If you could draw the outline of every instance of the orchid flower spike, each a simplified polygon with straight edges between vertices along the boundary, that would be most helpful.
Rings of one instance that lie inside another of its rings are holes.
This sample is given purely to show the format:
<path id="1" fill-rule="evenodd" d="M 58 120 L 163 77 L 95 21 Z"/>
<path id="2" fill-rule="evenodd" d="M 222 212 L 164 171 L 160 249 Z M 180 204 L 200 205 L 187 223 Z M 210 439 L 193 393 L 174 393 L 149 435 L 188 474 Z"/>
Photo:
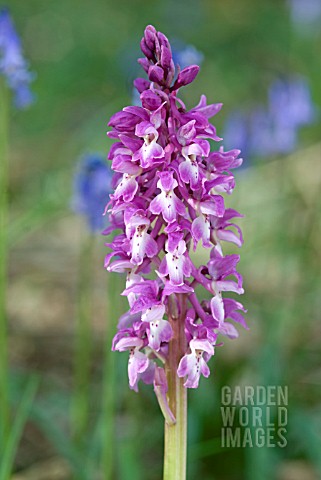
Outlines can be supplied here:
<path id="1" fill-rule="evenodd" d="M 234 338 L 239 334 L 230 320 L 248 328 L 241 313 L 245 311 L 241 303 L 226 296 L 231 292 L 240 296 L 243 292 L 242 277 L 236 270 L 240 255 L 223 255 L 223 242 L 229 242 L 240 248 L 243 242 L 242 232 L 232 219 L 243 216 L 232 208 L 225 208 L 224 195 L 232 193 L 235 185 L 232 169 L 241 166 L 240 150 L 225 151 L 222 145 L 212 151 L 210 141 L 217 143 L 222 140 L 209 120 L 221 110 L 222 103 L 208 104 L 203 94 L 195 107 L 188 109 L 179 97 L 179 90 L 194 81 L 199 72 L 199 65 L 190 65 L 182 69 L 175 67 L 168 38 L 152 26 L 147 26 L 140 45 L 144 56 L 138 60 L 148 78 L 138 78 L 133 82 L 140 96 L 141 106 L 128 106 L 110 118 L 108 137 L 118 140 L 111 148 L 108 158 L 114 172 L 113 182 L 114 191 L 106 208 L 109 216 L 109 226 L 104 233 L 118 232 L 108 246 L 111 251 L 106 255 L 105 266 L 109 272 L 127 273 L 126 287 L 123 293 L 128 299 L 129 309 L 121 318 L 113 345 L 114 350 L 129 352 L 129 387 L 137 391 L 139 382 L 153 383 L 163 411 L 171 423 L 174 419 L 166 407 L 167 386 L 164 365 L 167 361 L 171 342 L 175 341 L 174 321 L 183 322 L 184 347 L 176 367 L 175 375 L 183 377 L 185 388 L 197 388 L 202 375 L 207 378 L 210 373 L 208 362 L 213 357 L 219 334 Z M 208 262 L 204 265 L 194 265 L 198 249 L 208 249 Z M 199 298 L 196 289 L 199 285 L 203 288 L 204 298 Z M 197 252 L 191 257 L 190 253 L 193 248 Z"/>

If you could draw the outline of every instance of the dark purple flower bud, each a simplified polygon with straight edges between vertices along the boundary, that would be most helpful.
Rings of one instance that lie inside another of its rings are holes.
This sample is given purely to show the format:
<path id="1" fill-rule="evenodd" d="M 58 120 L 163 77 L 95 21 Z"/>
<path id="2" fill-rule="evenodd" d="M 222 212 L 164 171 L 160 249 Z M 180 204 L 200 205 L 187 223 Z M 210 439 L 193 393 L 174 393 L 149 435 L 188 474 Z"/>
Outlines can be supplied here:
<path id="1" fill-rule="evenodd" d="M 171 66 L 172 56 L 170 51 L 167 47 L 161 46 L 161 56 L 160 63 L 163 68 L 169 70 Z"/>
<path id="2" fill-rule="evenodd" d="M 114 127 L 115 128 L 119 131 L 121 132 L 125 132 L 133 130 L 135 128 L 136 124 L 140 122 L 140 118 L 136 115 L 129 112 L 124 111 L 120 111 L 113 115 L 110 120 L 108 124 L 108 126 Z"/>
<path id="3" fill-rule="evenodd" d="M 153 110 L 153 111 L 160 107 L 162 103 L 162 101 L 160 97 L 154 92 L 150 90 L 145 90 L 141 95 L 142 106 L 147 109 L 149 110 Z"/>
<path id="4" fill-rule="evenodd" d="M 162 67 L 155 65 L 154 66 L 150 66 L 148 72 L 148 76 L 151 81 L 160 84 L 163 82 L 164 78 L 164 71 Z"/>
<path id="5" fill-rule="evenodd" d="M 156 29 L 152 25 L 148 25 L 145 29 L 144 34 L 144 39 L 148 48 L 152 51 L 155 47 L 155 41 L 157 33 Z"/>
<path id="6" fill-rule="evenodd" d="M 166 47 L 170 52 L 171 54 L 171 47 L 167 37 L 161 32 L 158 32 L 157 35 L 160 45 Z"/>
<path id="7" fill-rule="evenodd" d="M 191 66 L 185 68 L 180 72 L 176 81 L 174 85 L 173 90 L 176 90 L 180 88 L 193 82 L 199 71 L 199 66 L 195 65 L 191 65 Z"/>
<path id="8" fill-rule="evenodd" d="M 148 90 L 150 86 L 150 82 L 147 80 L 142 78 L 139 78 L 135 79 L 133 83 L 134 83 L 135 88 L 137 89 L 139 93 L 141 93 L 146 90 Z"/>
<path id="9" fill-rule="evenodd" d="M 149 66 L 150 68 L 150 63 L 148 59 L 146 58 L 140 58 L 139 57 L 138 62 L 142 67 L 147 74 L 148 74 Z"/>
<path id="10" fill-rule="evenodd" d="M 154 59 L 154 55 L 152 50 L 148 48 L 148 47 L 146 43 L 144 37 L 141 41 L 140 45 L 142 53 L 149 59 L 151 60 Z"/>

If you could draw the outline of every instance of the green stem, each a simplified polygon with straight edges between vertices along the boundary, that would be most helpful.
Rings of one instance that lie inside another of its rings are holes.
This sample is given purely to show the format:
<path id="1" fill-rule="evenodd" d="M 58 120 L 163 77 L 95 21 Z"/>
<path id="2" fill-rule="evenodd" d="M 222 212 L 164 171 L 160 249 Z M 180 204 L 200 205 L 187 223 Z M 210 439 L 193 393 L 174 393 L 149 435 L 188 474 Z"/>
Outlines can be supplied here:
<path id="1" fill-rule="evenodd" d="M 8 91 L 4 84 L 0 82 L 0 178 L 0 452 L 4 450 L 9 426 L 8 378 L 7 326 L 6 309 L 7 271 L 7 252 L 8 202 L 7 198 L 8 188 L 8 95 Z"/>
<path id="2" fill-rule="evenodd" d="M 184 328 L 186 313 L 186 306 L 187 300 L 185 294 L 178 294 L 177 298 L 179 302 L 179 309 L 175 313 L 174 303 L 172 301 L 169 316 L 169 320 L 173 329 L 173 338 L 169 344 L 168 359 L 166 363 L 166 371 L 168 386 L 168 390 L 167 395 L 169 407 L 176 419 L 176 424 L 171 424 L 165 422 L 164 472 L 164 480 L 185 480 L 186 476 L 186 458 L 187 436 L 187 390 L 183 385 L 184 379 L 177 377 L 177 369 L 179 361 L 186 352 L 186 338 Z"/>
<path id="3" fill-rule="evenodd" d="M 89 405 L 90 377 L 90 371 L 92 344 L 91 325 L 91 299 L 92 271 L 91 266 L 94 247 L 94 235 L 90 234 L 84 241 L 81 249 L 80 256 L 79 276 L 77 310 L 77 320 L 75 336 L 74 367 L 74 395 L 72 405 L 73 435 L 76 442 L 80 444 L 84 440 L 88 425 Z"/>

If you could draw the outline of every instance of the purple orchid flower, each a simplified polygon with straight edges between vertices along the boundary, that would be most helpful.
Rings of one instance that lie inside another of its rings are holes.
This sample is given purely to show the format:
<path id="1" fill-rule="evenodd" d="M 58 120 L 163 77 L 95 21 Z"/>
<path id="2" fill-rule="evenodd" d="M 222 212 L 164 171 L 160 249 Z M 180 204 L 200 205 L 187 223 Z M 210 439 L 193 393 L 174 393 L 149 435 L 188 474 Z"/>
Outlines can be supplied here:
<path id="1" fill-rule="evenodd" d="M 184 277 L 190 277 L 191 273 L 191 262 L 188 256 L 186 255 L 187 251 L 186 243 L 183 239 L 183 235 L 179 233 L 174 233 L 170 235 L 165 247 L 167 252 L 160 265 L 159 270 L 159 275 L 162 277 L 169 277 L 170 284 L 178 286 L 184 285 Z"/>
<path id="2" fill-rule="evenodd" d="M 186 210 L 183 202 L 177 196 L 174 192 L 174 189 L 178 186 L 178 182 L 173 177 L 173 172 L 167 171 L 159 173 L 160 180 L 157 182 L 157 186 L 162 192 L 154 198 L 149 206 L 151 213 L 159 215 L 161 212 L 164 219 L 167 223 L 173 223 L 177 218 L 177 214 L 185 216 Z"/>
<path id="3" fill-rule="evenodd" d="M 145 57 L 138 60 L 149 79 L 136 79 L 134 83 L 140 99 L 140 105 L 126 107 L 111 117 L 109 137 L 118 140 L 111 148 L 108 158 L 112 161 L 114 191 L 106 208 L 111 226 L 104 233 L 118 231 L 112 242 L 106 245 L 112 250 L 105 258 L 105 266 L 108 270 L 126 274 L 126 288 L 123 293 L 128 299 L 129 309 L 120 319 L 113 345 L 114 350 L 129 351 L 129 364 L 128 371 L 130 387 L 137 391 L 139 380 L 148 383 L 154 382 L 154 389 L 161 407 L 169 422 L 174 422 L 166 400 L 167 384 L 163 363 L 168 364 L 171 342 L 177 341 L 177 324 L 181 326 L 185 335 L 180 344 L 184 345 L 174 375 L 185 378 L 185 388 L 197 388 L 201 375 L 208 377 L 210 372 L 207 363 L 214 354 L 218 334 L 235 338 L 238 332 L 229 320 L 247 328 L 241 312 L 245 311 L 242 304 L 225 296 L 226 292 L 243 293 L 242 278 L 236 271 L 239 255 L 223 255 L 222 242 L 226 241 L 240 247 L 243 242 L 241 230 L 231 219 L 243 216 L 236 211 L 225 207 L 223 195 L 232 193 L 235 185 L 232 169 L 241 166 L 240 150 L 224 151 L 223 147 L 211 151 L 209 140 L 221 141 L 209 119 L 220 111 L 222 103 L 208 104 L 203 94 L 197 106 L 188 110 L 178 95 L 180 89 L 194 80 L 199 71 L 198 65 L 189 65 L 176 71 L 168 39 L 153 27 L 147 26 L 140 46 Z M 211 249 L 210 258 L 207 265 L 197 267 L 189 254 L 193 243 L 195 249 L 201 246 Z M 199 286 L 211 296 L 211 300 L 199 300 L 195 290 Z M 184 312 L 184 304 L 189 306 L 188 316 Z"/>
<path id="4" fill-rule="evenodd" d="M 210 374 L 210 370 L 207 363 L 214 354 L 214 346 L 216 342 L 217 335 L 215 334 L 209 329 L 199 324 L 195 324 L 195 320 L 191 317 L 187 317 L 186 324 L 186 328 L 188 332 L 188 336 L 190 337 L 189 344 L 190 353 L 186 353 L 179 363 L 177 373 L 179 377 L 187 377 L 184 386 L 190 388 L 196 388 L 198 387 L 201 374 L 207 378 Z"/>
<path id="5" fill-rule="evenodd" d="M 144 345 L 144 341 L 129 331 L 127 336 L 122 336 L 114 342 L 113 350 L 121 351 L 129 350 L 128 374 L 130 388 L 136 391 L 139 390 L 137 386 L 139 379 L 143 379 L 145 383 L 153 383 L 155 366 L 144 353 L 140 351 Z"/>

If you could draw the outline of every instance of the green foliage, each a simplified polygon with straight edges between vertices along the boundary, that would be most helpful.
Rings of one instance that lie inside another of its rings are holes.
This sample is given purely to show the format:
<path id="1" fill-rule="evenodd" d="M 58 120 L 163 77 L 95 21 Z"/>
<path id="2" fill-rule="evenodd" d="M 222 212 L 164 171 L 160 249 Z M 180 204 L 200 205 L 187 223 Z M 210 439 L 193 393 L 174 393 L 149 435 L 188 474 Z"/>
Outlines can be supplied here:
<path id="1" fill-rule="evenodd" d="M 15 458 L 18 446 L 27 420 L 31 409 L 39 382 L 38 378 L 35 377 L 30 379 L 22 395 L 20 403 L 18 405 L 17 411 L 4 448 L 0 468 L 0 480 L 9 480 L 14 467 Z"/>

